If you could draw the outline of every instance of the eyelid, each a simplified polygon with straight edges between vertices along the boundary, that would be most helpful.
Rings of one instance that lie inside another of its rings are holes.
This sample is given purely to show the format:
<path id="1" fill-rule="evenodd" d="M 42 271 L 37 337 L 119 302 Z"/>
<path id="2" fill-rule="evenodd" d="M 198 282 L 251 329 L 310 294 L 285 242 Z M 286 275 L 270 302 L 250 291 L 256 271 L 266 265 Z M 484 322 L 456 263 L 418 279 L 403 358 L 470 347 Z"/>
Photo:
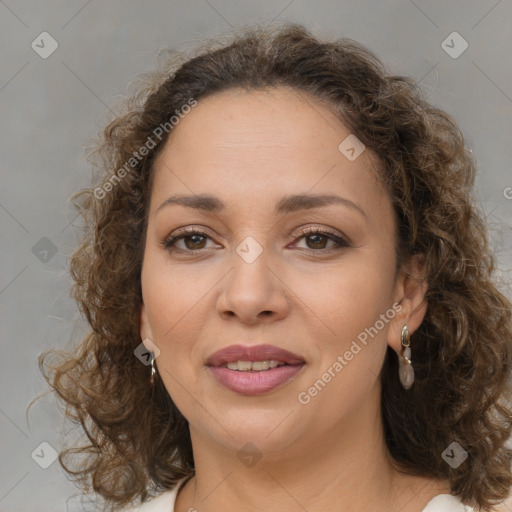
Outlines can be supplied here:
<path id="1" fill-rule="evenodd" d="M 294 232 L 292 236 L 296 237 L 306 235 L 310 233 L 315 233 L 328 234 L 334 237 L 342 238 L 347 239 L 344 235 L 327 227 L 323 227 L 314 225 L 312 226 L 308 226 L 299 230 Z"/>
<path id="2" fill-rule="evenodd" d="M 351 241 L 343 234 L 326 227 L 318 226 L 313 225 L 300 229 L 292 234 L 295 244 L 301 239 L 311 234 L 317 234 L 326 237 L 337 245 L 328 249 L 315 249 L 303 248 L 304 251 L 315 253 L 329 253 L 347 247 L 351 247 Z M 201 253 L 208 248 L 193 250 L 180 249 L 173 247 L 176 241 L 182 240 L 188 236 L 198 235 L 211 240 L 215 243 L 214 239 L 210 236 L 208 228 L 201 226 L 195 226 L 191 225 L 178 229 L 164 239 L 161 243 L 162 247 L 168 251 L 174 250 L 178 252 L 187 253 Z"/>
<path id="3" fill-rule="evenodd" d="M 310 234 L 318 234 L 322 236 L 325 236 L 336 243 L 338 247 L 332 247 L 329 249 L 322 249 L 318 250 L 310 249 L 306 249 L 304 250 L 315 252 L 322 252 L 327 253 L 335 250 L 352 246 L 352 244 L 348 237 L 341 233 L 333 231 L 329 228 L 317 226 L 309 226 L 298 231 L 293 234 L 294 239 L 300 239 Z"/>
<path id="4" fill-rule="evenodd" d="M 210 236 L 208 228 L 206 228 L 203 226 L 196 226 L 192 225 L 177 229 L 167 236 L 164 239 L 161 243 L 164 249 L 168 249 L 172 243 L 187 236 L 199 235 L 207 237 L 212 240 L 214 239 Z M 193 252 L 192 250 L 187 252 Z"/>

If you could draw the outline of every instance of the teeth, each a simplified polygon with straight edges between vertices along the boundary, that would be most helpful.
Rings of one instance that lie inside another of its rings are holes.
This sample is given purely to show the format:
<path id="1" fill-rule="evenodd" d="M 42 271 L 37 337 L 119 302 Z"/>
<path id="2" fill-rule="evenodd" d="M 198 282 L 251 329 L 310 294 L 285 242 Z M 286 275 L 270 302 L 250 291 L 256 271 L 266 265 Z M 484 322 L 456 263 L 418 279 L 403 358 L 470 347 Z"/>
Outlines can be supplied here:
<path id="1" fill-rule="evenodd" d="M 259 362 L 253 362 L 251 366 L 251 369 L 260 371 L 262 370 L 266 370 L 270 368 L 270 361 L 261 361 Z"/>
<path id="2" fill-rule="evenodd" d="M 247 361 L 239 361 L 227 363 L 227 368 L 231 370 L 242 371 L 251 371 L 249 370 L 258 371 L 262 371 L 275 368 L 279 366 L 285 365 L 286 363 L 273 360 L 268 360 L 264 361 L 259 361 L 255 362 Z"/>

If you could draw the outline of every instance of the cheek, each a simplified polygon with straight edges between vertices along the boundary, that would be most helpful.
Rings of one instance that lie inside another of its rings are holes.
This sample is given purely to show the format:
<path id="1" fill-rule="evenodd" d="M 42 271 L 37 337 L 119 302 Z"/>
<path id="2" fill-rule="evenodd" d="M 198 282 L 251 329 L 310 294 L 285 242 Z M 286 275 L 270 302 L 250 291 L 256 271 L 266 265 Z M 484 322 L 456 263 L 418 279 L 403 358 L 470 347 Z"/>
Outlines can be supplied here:
<path id="1" fill-rule="evenodd" d="M 159 338 L 164 343 L 176 338 L 176 331 L 181 329 L 183 325 L 190 325 L 197 315 L 197 311 L 206 300 L 208 292 L 215 284 L 216 280 L 207 272 L 199 271 L 195 265 L 171 265 L 165 251 L 149 248 L 146 253 L 141 277 L 144 301 L 154 336 Z"/>
<path id="2" fill-rule="evenodd" d="M 166 380 L 170 379 L 170 375 L 180 374 L 185 366 L 182 361 L 192 361 L 192 352 L 195 342 L 200 336 L 200 327 L 203 323 L 202 319 L 203 311 L 207 299 L 205 287 L 208 281 L 194 279 L 172 268 L 156 254 L 148 254 L 142 273 L 142 285 L 145 308 L 154 343 L 161 350 L 156 362 L 158 370 L 167 386 Z M 172 377 L 169 386 L 174 388 Z"/>
<path id="3" fill-rule="evenodd" d="M 148 319 L 150 324 L 154 342 L 161 351 L 156 361 L 157 371 L 167 391 L 180 410 L 185 414 L 190 396 L 186 390 L 195 389 L 198 381 L 197 370 L 190 363 L 199 357 L 194 351 L 201 334 L 205 304 L 201 299 L 204 294 L 198 286 L 193 286 L 189 280 L 179 276 L 172 272 L 159 270 L 155 268 L 146 272 L 144 284 L 144 298 Z"/>
<path id="4" fill-rule="evenodd" d="M 370 253 L 366 254 L 362 251 L 345 259 L 338 265 L 320 274 L 312 275 L 304 275 L 297 279 L 294 291 L 317 315 L 330 328 L 331 334 L 336 338 L 345 340 L 349 337 L 357 335 L 358 331 L 373 324 L 376 320 L 392 306 L 393 286 L 393 279 L 394 275 L 389 265 Z"/>
<path id="5" fill-rule="evenodd" d="M 323 373 L 330 369 L 337 377 L 331 391 L 344 395 L 359 396 L 376 381 L 387 349 L 387 332 L 390 322 L 395 315 L 392 305 L 394 274 L 392 270 L 394 263 L 392 258 L 386 261 L 375 253 L 364 252 L 345 259 L 343 264 L 322 278 L 316 276 L 317 288 L 313 293 L 306 280 L 302 280 L 303 286 L 297 293 L 317 315 L 315 323 L 306 323 L 305 328 L 309 330 L 308 336 L 313 343 L 319 363 L 318 371 Z"/>
<path id="6" fill-rule="evenodd" d="M 387 349 L 386 336 L 390 321 L 395 314 L 388 296 L 390 289 L 390 280 L 383 273 L 367 268 L 365 272 L 341 272 L 337 275 L 331 275 L 331 279 L 325 288 L 326 292 L 322 299 L 316 299 L 314 307 L 322 321 L 307 325 L 308 333 L 317 358 L 313 368 L 312 377 L 301 391 L 312 397 L 317 395 L 316 406 L 322 409 L 322 414 L 326 421 L 336 421 L 338 415 L 348 413 L 359 406 L 376 383 Z M 328 326 L 328 330 L 320 331 L 322 325 Z M 337 403 L 340 407 L 331 407 Z"/>

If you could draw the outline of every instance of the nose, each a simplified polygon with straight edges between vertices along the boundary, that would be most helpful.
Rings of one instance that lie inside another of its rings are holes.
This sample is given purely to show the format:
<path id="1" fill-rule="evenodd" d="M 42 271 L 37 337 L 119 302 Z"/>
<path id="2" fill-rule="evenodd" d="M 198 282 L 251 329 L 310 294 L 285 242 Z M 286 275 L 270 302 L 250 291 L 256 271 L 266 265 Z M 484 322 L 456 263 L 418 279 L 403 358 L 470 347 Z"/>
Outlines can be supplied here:
<path id="1" fill-rule="evenodd" d="M 289 306 L 287 286 L 279 276 L 279 271 L 272 268 L 272 264 L 267 257 L 264 250 L 254 261 L 246 260 L 235 251 L 232 258 L 233 268 L 222 282 L 223 288 L 217 300 L 217 310 L 220 315 L 226 318 L 236 318 L 244 324 L 251 325 L 264 322 L 269 323 L 282 319 L 288 314 Z"/>

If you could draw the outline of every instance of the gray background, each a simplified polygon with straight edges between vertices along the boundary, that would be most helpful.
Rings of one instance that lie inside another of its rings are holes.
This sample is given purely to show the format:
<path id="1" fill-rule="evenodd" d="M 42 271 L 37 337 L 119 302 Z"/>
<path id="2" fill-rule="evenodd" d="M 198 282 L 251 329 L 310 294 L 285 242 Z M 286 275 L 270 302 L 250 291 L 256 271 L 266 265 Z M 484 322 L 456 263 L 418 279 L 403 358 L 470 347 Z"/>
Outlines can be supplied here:
<path id="1" fill-rule="evenodd" d="M 392 72 L 411 76 L 418 80 L 432 103 L 448 111 L 459 123 L 479 163 L 477 196 L 490 224 L 504 292 L 511 298 L 512 199 L 507 199 L 507 187 L 512 187 L 511 71 L 510 66 L 512 4 L 510 0 L 452 1 L 367 0 L 277 1 L 194 0 L 190 1 L 26 1 L 0 0 L 1 71 L 0 75 L 2 178 L 0 201 L 2 244 L 0 287 L 2 339 L 0 414 L 0 508 L 1 512 L 83 510 L 85 505 L 55 460 L 46 470 L 38 464 L 51 462 L 51 450 L 42 441 L 59 450 L 65 433 L 62 415 L 50 395 L 36 402 L 26 418 L 25 410 L 29 401 L 46 388 L 35 359 L 42 350 L 50 346 L 65 347 L 78 340 L 84 327 L 76 324 L 79 315 L 67 292 L 71 283 L 66 271 L 69 257 L 77 241 L 78 221 L 68 199 L 73 191 L 90 183 L 91 169 L 85 158 L 86 150 L 115 110 L 138 73 L 156 68 L 158 50 L 165 47 L 186 49 L 203 40 L 252 22 L 301 21 L 318 36 L 354 38 L 376 52 Z M 56 51 L 44 60 L 30 45 L 45 30 L 59 43 Z M 447 54 L 440 44 L 455 30 L 470 44 L 457 59 Z"/>

